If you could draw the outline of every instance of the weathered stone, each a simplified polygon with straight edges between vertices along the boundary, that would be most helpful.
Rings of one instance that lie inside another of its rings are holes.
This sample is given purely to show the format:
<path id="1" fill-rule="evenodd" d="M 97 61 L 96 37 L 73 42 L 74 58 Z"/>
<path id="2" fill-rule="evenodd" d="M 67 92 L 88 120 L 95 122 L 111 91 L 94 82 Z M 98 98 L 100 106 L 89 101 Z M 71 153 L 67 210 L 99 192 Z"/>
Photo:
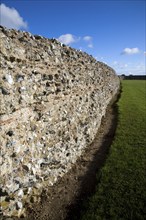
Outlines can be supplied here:
<path id="1" fill-rule="evenodd" d="M 85 53 L 66 46 L 54 39 L 50 40 L 37 35 L 34 36 L 29 33 L 13 30 L 9 30 L 0 26 L 1 47 L 0 54 L 1 58 L 0 87 L 0 123 L 1 127 L 0 131 L 1 159 L 0 157 L 1 173 L 2 201 L 1 201 L 3 216 L 20 216 L 25 214 L 25 207 L 26 203 L 33 203 L 39 200 L 39 196 L 43 188 L 47 186 L 51 186 L 70 169 L 72 165 L 82 153 L 85 147 L 89 145 L 93 140 L 100 126 L 102 118 L 105 114 L 107 106 L 118 91 L 119 87 L 119 80 L 113 69 L 103 63 L 97 61 L 91 56 Z"/>

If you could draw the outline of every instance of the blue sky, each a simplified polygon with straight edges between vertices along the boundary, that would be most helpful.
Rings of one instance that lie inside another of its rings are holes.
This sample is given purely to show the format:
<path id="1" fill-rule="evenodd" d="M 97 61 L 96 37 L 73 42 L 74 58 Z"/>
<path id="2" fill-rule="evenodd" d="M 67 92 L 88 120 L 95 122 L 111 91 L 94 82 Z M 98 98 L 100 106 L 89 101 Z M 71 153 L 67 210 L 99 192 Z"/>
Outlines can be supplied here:
<path id="1" fill-rule="evenodd" d="M 114 1 L 110 0 L 106 1 L 91 0 L 72 1 L 68 0 L 64 1 L 34 0 L 8 0 L 10 1 L 1 0 L 1 6 L 0 10 L 1 14 L 1 24 L 6 26 L 9 28 L 14 28 L 28 31 L 34 34 L 38 34 L 50 38 L 55 38 L 74 48 L 79 49 L 88 53 L 95 57 L 98 60 L 106 63 L 114 68 L 118 74 L 145 74 L 145 57 L 146 46 L 145 42 L 146 10 L 146 0 L 118 0 Z"/>

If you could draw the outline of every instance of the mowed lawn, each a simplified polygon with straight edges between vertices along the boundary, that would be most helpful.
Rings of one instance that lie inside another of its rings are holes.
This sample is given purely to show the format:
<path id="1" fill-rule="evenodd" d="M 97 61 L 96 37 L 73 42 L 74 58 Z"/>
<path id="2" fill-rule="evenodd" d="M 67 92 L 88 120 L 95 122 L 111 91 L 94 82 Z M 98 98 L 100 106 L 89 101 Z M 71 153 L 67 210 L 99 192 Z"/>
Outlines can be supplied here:
<path id="1" fill-rule="evenodd" d="M 146 219 L 146 81 L 142 80 L 122 80 L 122 90 L 121 97 L 117 104 L 119 116 L 118 117 L 118 124 L 114 141 L 110 149 L 110 152 L 104 166 L 98 174 L 97 172 L 97 184 L 96 193 L 85 203 L 83 208 L 81 212 L 81 220 L 142 220 Z"/>

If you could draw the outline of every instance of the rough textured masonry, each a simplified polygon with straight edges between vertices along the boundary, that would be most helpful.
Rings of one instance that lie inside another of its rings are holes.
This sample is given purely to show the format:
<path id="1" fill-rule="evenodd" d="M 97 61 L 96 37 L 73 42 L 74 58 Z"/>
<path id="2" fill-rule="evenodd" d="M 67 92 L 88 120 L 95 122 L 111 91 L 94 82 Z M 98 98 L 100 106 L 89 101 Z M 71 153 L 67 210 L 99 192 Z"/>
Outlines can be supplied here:
<path id="1" fill-rule="evenodd" d="M 85 148 L 92 142 L 99 127 L 102 118 L 105 114 L 107 106 L 119 89 L 119 79 L 112 68 L 95 60 L 92 56 L 64 45 L 54 39 L 50 40 L 37 35 L 31 35 L 30 33 L 7 29 L 0 26 L 1 67 L 0 78 L 0 134 L 1 156 L 0 162 L 1 168 L 1 205 L 3 215 L 10 216 L 22 216 L 25 212 L 25 208 L 26 204 L 35 202 L 40 194 L 43 188 L 48 185 L 52 185 L 70 169 L 72 165 L 82 153 Z"/>

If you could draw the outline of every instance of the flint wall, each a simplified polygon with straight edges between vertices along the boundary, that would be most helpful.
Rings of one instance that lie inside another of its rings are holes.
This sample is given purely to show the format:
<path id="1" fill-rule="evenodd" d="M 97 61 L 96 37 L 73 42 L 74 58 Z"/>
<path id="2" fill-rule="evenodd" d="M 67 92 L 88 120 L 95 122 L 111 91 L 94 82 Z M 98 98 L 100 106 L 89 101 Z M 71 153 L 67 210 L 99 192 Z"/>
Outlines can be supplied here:
<path id="1" fill-rule="evenodd" d="M 0 27 L 1 49 L 0 98 L 0 122 L 1 128 L 0 132 L 1 158 L 0 162 L 1 166 L 1 176 L 2 198 L 1 203 L 3 215 L 21 216 L 25 211 L 25 206 L 26 202 L 35 202 L 41 192 L 42 188 L 48 185 L 52 185 L 69 170 L 83 151 L 93 140 L 100 126 L 102 118 L 105 114 L 107 106 L 116 94 L 119 88 L 119 79 L 112 68 L 100 62 L 97 62 L 92 56 L 64 45 L 54 39 L 51 40 L 25 32 L 10 30 Z"/>

